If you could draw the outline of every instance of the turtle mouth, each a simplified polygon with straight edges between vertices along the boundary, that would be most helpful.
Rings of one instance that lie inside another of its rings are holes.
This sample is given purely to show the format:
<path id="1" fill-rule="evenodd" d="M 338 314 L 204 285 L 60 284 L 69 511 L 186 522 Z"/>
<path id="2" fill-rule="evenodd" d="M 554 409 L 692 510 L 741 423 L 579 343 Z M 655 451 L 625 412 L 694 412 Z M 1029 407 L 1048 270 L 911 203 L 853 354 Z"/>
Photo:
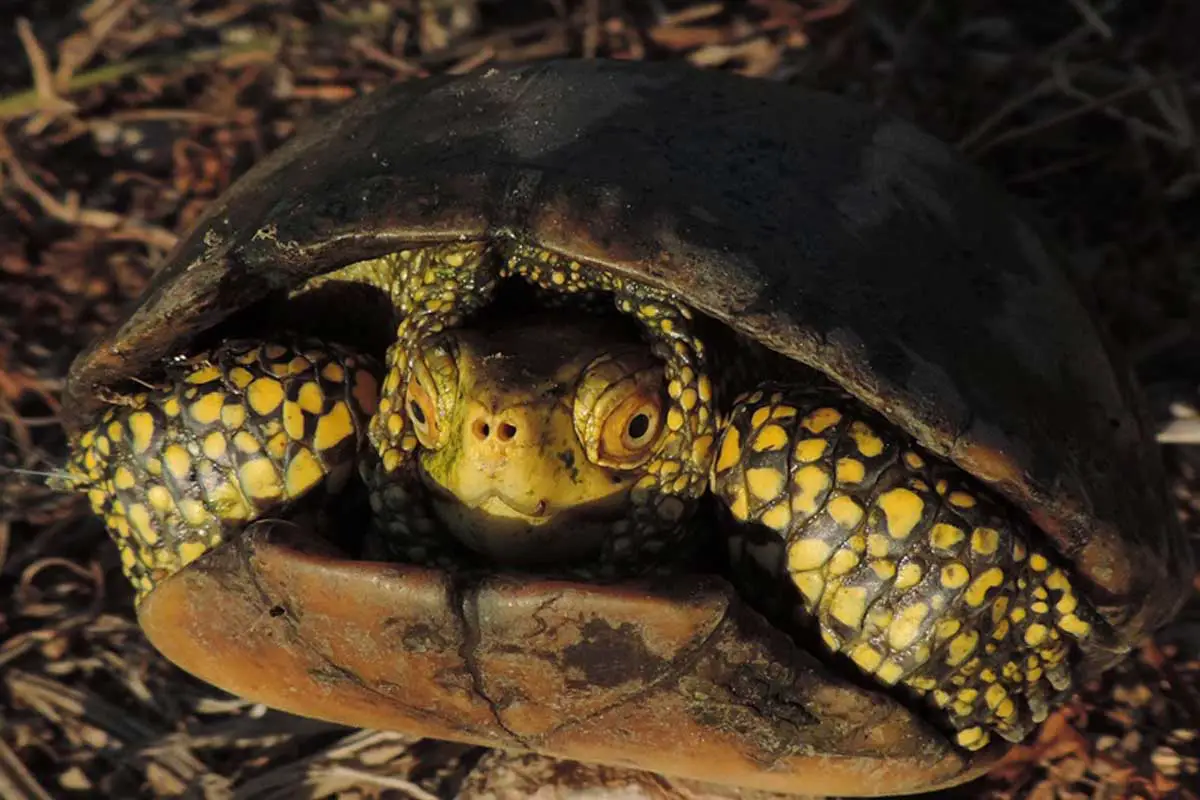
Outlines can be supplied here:
<path id="1" fill-rule="evenodd" d="M 570 508 L 556 508 L 545 498 L 536 497 L 523 501 L 496 489 L 489 490 L 467 497 L 453 493 L 420 469 L 422 485 L 428 493 L 427 502 L 430 514 L 448 535 L 492 564 L 520 569 L 545 568 L 568 563 L 585 563 L 597 557 L 606 539 L 628 508 L 627 495 L 620 494 Z"/>

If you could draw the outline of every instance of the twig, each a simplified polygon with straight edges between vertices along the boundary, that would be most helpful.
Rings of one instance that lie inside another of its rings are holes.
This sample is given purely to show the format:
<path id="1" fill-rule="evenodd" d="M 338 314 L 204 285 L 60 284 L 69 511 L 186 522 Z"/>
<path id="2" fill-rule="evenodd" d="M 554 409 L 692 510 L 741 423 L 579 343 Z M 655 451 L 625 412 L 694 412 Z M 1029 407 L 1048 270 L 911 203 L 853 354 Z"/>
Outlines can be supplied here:
<path id="1" fill-rule="evenodd" d="M 16 800 L 52 800 L 51 796 L 37 781 L 7 744 L 0 739 L 0 797 Z"/>
<path id="2" fill-rule="evenodd" d="M 212 48 L 199 49 L 180 54 L 147 57 L 105 65 L 72 77 L 64 89 L 66 93 L 74 93 L 98 86 L 114 83 L 128 76 L 159 71 L 170 72 L 183 67 L 221 61 L 225 59 L 243 56 L 273 57 L 279 51 L 280 43 L 279 37 L 267 36 L 241 43 Z M 42 101 L 36 89 L 28 89 L 0 99 L 0 120 L 20 117 L 42 110 Z"/>
<path id="3" fill-rule="evenodd" d="M 162 250 L 170 250 L 175 244 L 178 237 L 168 229 L 128 218 L 113 212 L 79 206 L 77 198 L 69 194 L 66 202 L 57 199 L 35 181 L 19 162 L 4 138 L 0 134 L 0 163 L 5 166 L 14 184 L 23 192 L 33 198 L 47 215 L 71 225 L 79 225 L 111 231 L 114 238 L 126 238 L 141 242 Z"/>

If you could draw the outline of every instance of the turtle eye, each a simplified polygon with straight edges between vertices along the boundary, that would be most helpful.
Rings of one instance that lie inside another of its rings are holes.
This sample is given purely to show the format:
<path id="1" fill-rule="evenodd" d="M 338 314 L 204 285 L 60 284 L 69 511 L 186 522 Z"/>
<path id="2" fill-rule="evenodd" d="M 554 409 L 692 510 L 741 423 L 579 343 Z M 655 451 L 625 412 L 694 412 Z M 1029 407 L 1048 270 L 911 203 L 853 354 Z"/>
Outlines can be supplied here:
<path id="1" fill-rule="evenodd" d="M 418 378 L 412 378 L 406 387 L 405 410 L 420 444 L 427 448 L 434 449 L 439 446 L 441 438 L 437 406 L 432 396 L 424 387 Z"/>
<path id="2" fill-rule="evenodd" d="M 658 395 L 636 391 L 614 408 L 604 421 L 601 434 L 601 452 L 603 456 L 618 462 L 639 459 L 656 441 L 661 427 L 662 401 Z"/>

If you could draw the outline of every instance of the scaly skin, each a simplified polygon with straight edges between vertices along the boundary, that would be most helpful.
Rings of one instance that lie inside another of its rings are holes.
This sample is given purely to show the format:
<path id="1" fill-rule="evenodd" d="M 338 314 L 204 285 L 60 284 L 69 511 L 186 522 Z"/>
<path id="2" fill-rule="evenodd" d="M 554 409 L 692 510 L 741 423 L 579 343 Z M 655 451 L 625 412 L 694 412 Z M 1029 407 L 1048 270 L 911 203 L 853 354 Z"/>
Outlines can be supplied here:
<path id="1" fill-rule="evenodd" d="M 733 402 L 719 421 L 703 343 L 692 333 L 691 310 L 669 293 L 529 247 L 513 246 L 498 263 L 480 244 L 435 245 L 347 267 L 308 284 L 337 280 L 364 282 L 387 292 L 402 316 L 377 397 L 373 361 L 330 346 L 276 343 L 231 344 L 175 366 L 161 388 L 132 397 L 76 440 L 69 471 L 115 536 L 127 573 L 143 598 L 163 578 L 263 515 L 272 514 L 357 465 L 370 488 L 379 534 L 373 554 L 451 566 L 462 554 L 447 545 L 447 530 L 497 562 L 573 562 L 599 578 L 631 574 L 671 559 L 703 494 L 711 490 L 727 508 L 729 549 L 742 589 L 784 619 L 798 616 L 819 629 L 824 645 L 882 684 L 906 686 L 969 749 L 982 748 L 994 733 L 1012 742 L 1022 739 L 1072 687 L 1074 651 L 1104 633 L 1063 569 L 1036 548 L 1031 526 L 975 479 L 917 447 L 908 436 L 837 389 L 769 384 Z M 620 340 L 601 326 L 580 323 L 550 346 L 563 317 L 518 320 L 481 332 L 470 320 L 507 278 L 566 295 L 601 292 L 641 325 L 643 343 Z M 556 532 L 581 529 L 575 516 L 584 508 L 595 518 L 579 541 L 563 543 Z M 648 433 L 615 447 L 638 413 L 649 410 Z"/>

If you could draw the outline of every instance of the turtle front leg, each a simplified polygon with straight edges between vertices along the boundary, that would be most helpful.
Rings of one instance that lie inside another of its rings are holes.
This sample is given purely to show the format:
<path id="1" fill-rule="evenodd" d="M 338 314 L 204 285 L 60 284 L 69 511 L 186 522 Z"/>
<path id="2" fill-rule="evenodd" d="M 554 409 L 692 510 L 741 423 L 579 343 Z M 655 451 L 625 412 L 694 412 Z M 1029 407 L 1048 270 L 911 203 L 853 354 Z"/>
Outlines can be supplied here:
<path id="1" fill-rule="evenodd" d="M 1072 651 L 1098 635 L 1096 617 L 1073 590 L 1066 572 L 1033 547 L 1031 527 L 988 489 L 956 467 L 919 449 L 910 437 L 839 390 L 767 387 L 739 400 L 721 431 L 711 474 L 712 487 L 733 517 L 728 541 L 736 575 L 773 615 L 817 626 L 824 644 L 885 685 L 901 685 L 937 709 L 963 748 L 981 749 L 994 733 L 1010 741 L 1020 741 L 1073 686 Z"/>
<path id="2" fill-rule="evenodd" d="M 377 404 L 377 367 L 371 359 L 332 345 L 247 342 L 229 342 L 211 352 L 169 365 L 164 383 L 112 407 L 96 425 L 73 440 L 66 488 L 84 491 L 118 546 L 124 572 L 142 599 L 161 581 L 258 519 L 277 512 L 322 484 L 337 488 L 351 475 L 366 444 L 366 425 Z"/>

